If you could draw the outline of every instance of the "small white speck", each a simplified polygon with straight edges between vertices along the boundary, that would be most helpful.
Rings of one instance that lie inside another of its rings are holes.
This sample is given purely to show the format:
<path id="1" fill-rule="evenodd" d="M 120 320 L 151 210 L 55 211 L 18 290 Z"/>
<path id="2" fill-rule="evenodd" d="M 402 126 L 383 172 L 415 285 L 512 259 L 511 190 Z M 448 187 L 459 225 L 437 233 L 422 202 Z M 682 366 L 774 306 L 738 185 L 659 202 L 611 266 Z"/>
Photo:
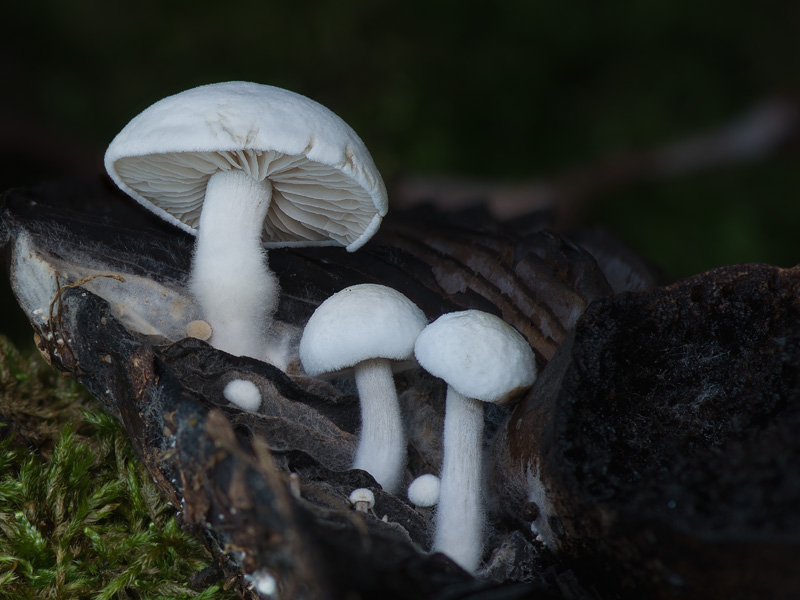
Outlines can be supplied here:
<path id="1" fill-rule="evenodd" d="M 252 574 L 245 574 L 245 580 L 248 581 L 248 587 L 255 590 L 259 595 L 271 598 L 277 593 L 277 583 L 274 577 L 268 573 L 264 568 Z"/>

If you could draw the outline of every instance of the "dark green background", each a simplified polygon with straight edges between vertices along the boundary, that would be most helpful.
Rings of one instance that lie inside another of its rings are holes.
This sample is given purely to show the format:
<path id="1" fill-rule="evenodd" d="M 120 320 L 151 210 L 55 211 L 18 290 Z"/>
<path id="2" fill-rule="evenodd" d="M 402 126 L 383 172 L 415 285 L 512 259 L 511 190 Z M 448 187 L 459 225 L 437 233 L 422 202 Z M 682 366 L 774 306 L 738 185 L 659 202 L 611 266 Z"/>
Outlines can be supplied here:
<path id="1" fill-rule="evenodd" d="M 4 6 L 0 39 L 0 188 L 23 185 L 73 173 L 100 171 L 103 148 L 131 117 L 161 97 L 204 83 L 240 79 L 287 87 L 323 103 L 350 123 L 365 141 L 388 183 L 405 174 L 441 174 L 508 180 L 551 177 L 570 167 L 677 139 L 722 125 L 768 98 L 795 99 L 800 75 L 800 2 L 771 2 L 663 0 L 455 2 L 420 1 L 259 2 L 155 1 L 130 2 L 41 0 Z M 788 267 L 800 258 L 797 153 L 790 150 L 760 162 L 630 187 L 602 197 L 588 216 L 588 223 L 604 223 L 674 278 L 726 263 L 765 261 Z M 15 316 L 4 310 L 0 330 L 11 330 Z"/>

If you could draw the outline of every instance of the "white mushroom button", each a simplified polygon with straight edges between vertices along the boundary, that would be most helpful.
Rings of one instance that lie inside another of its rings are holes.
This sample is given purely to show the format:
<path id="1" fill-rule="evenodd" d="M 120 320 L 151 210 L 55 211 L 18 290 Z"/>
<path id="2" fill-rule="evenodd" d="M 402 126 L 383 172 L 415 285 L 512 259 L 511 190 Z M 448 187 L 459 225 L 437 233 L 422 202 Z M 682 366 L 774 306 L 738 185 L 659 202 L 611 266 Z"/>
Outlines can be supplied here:
<path id="1" fill-rule="evenodd" d="M 374 493 L 370 490 L 366 488 L 358 488 L 351 493 L 349 497 L 349 501 L 356 511 L 365 512 L 374 507 L 375 501 Z"/>
<path id="2" fill-rule="evenodd" d="M 425 474 L 416 478 L 409 486 L 407 493 L 408 498 L 416 507 L 427 508 L 436 505 L 439 499 L 440 487 L 440 479 L 436 476 L 432 474 Z"/>
<path id="3" fill-rule="evenodd" d="M 387 208 L 386 188 L 363 142 L 347 124 L 326 108 L 303 96 L 271 86 L 245 82 L 228 82 L 198 87 L 161 100 L 131 120 L 109 145 L 105 157 L 106 170 L 119 187 L 150 211 L 197 237 L 191 273 L 191 290 L 213 332 L 209 343 L 229 353 L 264 359 L 270 356 L 267 335 L 279 298 L 279 283 L 267 264 L 264 248 L 297 245 L 342 245 L 352 252 L 365 243 L 377 230 Z"/>
<path id="4" fill-rule="evenodd" d="M 235 379 L 227 383 L 223 390 L 223 395 L 228 401 L 249 412 L 254 412 L 260 407 L 262 399 L 261 394 L 257 386 L 249 380 Z"/>
<path id="5" fill-rule="evenodd" d="M 307 323 L 299 347 L 299 356 L 304 369 L 310 376 L 354 371 L 361 407 L 361 429 L 353 467 L 369 472 L 386 491 L 394 492 L 399 485 L 405 461 L 406 443 L 399 404 L 392 374 L 392 361 L 407 361 L 413 359 L 414 341 L 427 322 L 424 313 L 410 300 L 396 290 L 375 284 L 360 284 L 345 289 L 333 295 L 319 306 Z"/>
<path id="6" fill-rule="evenodd" d="M 445 553 L 465 569 L 473 573 L 479 565 L 483 547 L 482 470 L 483 402 L 503 403 L 522 393 L 534 383 L 536 376 L 535 357 L 528 343 L 522 335 L 498 317 L 481 311 L 469 310 L 444 315 L 425 328 L 418 337 L 415 348 L 416 358 L 422 367 L 448 384 L 446 400 L 443 447 L 444 452 L 433 549 Z"/>

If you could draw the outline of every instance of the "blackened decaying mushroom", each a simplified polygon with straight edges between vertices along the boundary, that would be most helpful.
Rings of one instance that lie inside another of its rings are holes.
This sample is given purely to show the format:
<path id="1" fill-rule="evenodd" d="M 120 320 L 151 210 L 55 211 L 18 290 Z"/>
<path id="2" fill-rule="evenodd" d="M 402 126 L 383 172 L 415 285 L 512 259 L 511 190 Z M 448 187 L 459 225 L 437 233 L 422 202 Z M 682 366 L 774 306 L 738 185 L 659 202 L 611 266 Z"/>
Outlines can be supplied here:
<path id="1" fill-rule="evenodd" d="M 524 532 L 508 530 L 501 521 L 492 520 L 491 542 L 485 563 L 490 580 L 476 581 L 440 555 L 427 555 L 432 527 L 430 512 L 420 512 L 404 499 L 375 489 L 374 514 L 354 515 L 347 498 L 353 489 L 371 486 L 370 478 L 349 468 L 360 418 L 352 386 L 338 379 L 329 384 L 305 377 L 290 364 L 289 375 L 267 364 L 246 357 L 234 358 L 184 334 L 197 312 L 187 292 L 192 240 L 143 215 L 102 184 L 78 182 L 4 194 L 0 208 L 0 245 L 16 296 L 39 336 L 39 346 L 55 366 L 75 376 L 120 417 L 145 464 L 188 524 L 199 526 L 229 572 L 256 578 L 271 574 L 284 597 L 329 598 L 355 593 L 363 596 L 435 598 L 458 593 L 480 598 L 484 589 L 508 599 L 538 592 L 544 597 L 585 598 L 578 585 Z M 525 335 L 542 365 L 564 337 L 570 319 L 608 286 L 590 256 L 546 232 L 515 238 L 480 218 L 482 243 L 474 248 L 470 257 L 488 261 L 464 263 L 458 257 L 470 238 L 469 227 L 438 222 L 436 215 L 420 213 L 405 220 L 400 216 L 359 253 L 349 254 L 338 248 L 274 250 L 269 257 L 284 290 L 275 316 L 278 326 L 301 327 L 323 300 L 342 287 L 367 281 L 391 285 L 432 315 L 477 307 L 501 314 Z M 420 369 L 413 369 L 396 378 L 402 401 L 428 402 L 431 415 L 441 408 L 442 388 Z M 224 386 L 233 379 L 250 380 L 263 398 L 257 412 L 243 412 L 224 400 Z M 411 477 L 430 472 L 436 444 L 416 445 L 421 434 L 409 437 Z M 489 438 L 508 415 L 500 408 L 486 412 Z M 525 285 L 525 274 L 541 272 L 535 290 Z M 539 307 L 533 319 L 517 306 Z M 501 592 L 493 581 L 505 582 Z"/>
<path id="2" fill-rule="evenodd" d="M 347 124 L 326 108 L 305 97 L 283 89 L 247 82 L 227 82 L 197 87 L 161 100 L 134 118 L 109 145 L 105 158 L 106 169 L 120 188 L 153 213 L 197 237 L 192 268 L 191 289 L 204 319 L 211 324 L 211 344 L 223 350 L 286 365 L 279 338 L 269 327 L 280 297 L 277 279 L 267 265 L 262 236 L 267 247 L 338 244 L 356 251 L 375 233 L 388 208 L 384 184 L 364 144 Z"/>

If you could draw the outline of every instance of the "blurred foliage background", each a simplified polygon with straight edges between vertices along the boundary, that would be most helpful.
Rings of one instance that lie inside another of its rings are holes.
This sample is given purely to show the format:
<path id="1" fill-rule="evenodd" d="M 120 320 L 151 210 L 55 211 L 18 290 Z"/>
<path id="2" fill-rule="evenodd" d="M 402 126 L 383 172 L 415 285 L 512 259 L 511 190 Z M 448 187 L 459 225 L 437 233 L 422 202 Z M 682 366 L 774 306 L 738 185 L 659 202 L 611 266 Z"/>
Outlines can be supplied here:
<path id="1" fill-rule="evenodd" d="M 34 3 L 13 2 L 4 7 L 0 51 L 0 189 L 83 173 L 101 173 L 104 147 L 131 117 L 162 97 L 204 83 L 240 79 L 272 84 L 302 93 L 329 107 L 354 127 L 369 147 L 388 184 L 405 176 L 448 176 L 508 182 L 554 178 L 579 165 L 656 146 L 722 126 L 765 100 L 778 98 L 795 103 L 800 75 L 800 4 L 791 0 L 708 2 L 685 0 L 611 0 L 601 3 L 590 0 L 469 2 L 449 0 L 391 2 L 374 0 L 279 2 L 142 1 L 137 2 L 40 0 Z M 584 216 L 586 224 L 603 224 L 661 267 L 669 280 L 723 264 L 760 260 L 789 267 L 800 257 L 797 151 L 789 147 L 760 161 L 656 181 L 640 182 L 603 195 Z M 15 332 L 15 317 L 4 301 L 1 330 Z"/>

